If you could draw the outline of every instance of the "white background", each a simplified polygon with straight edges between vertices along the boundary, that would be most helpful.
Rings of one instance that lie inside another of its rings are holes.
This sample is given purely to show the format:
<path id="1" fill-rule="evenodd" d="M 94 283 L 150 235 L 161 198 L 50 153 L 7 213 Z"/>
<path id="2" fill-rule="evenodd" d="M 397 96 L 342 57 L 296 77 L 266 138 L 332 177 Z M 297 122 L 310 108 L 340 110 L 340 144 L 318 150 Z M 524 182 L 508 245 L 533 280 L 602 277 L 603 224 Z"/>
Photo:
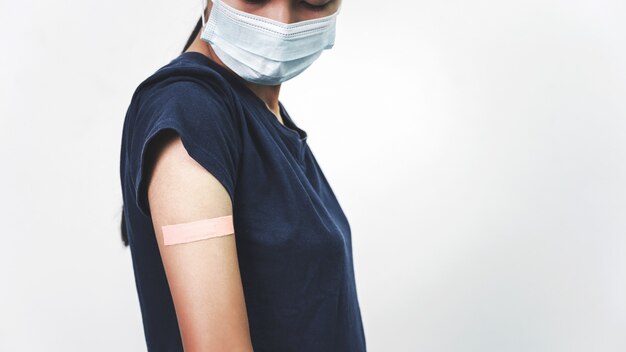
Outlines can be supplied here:
<path id="1" fill-rule="evenodd" d="M 309 142 L 351 222 L 357 285 L 369 351 L 626 351 L 626 2 L 619 0 L 345 1 L 338 22 L 336 45 L 303 74 L 282 86 L 281 99 L 296 122 L 309 133 Z M 122 202 L 119 175 L 119 153 L 122 123 L 133 91 L 142 80 L 178 55 L 200 14 L 201 1 L 16 1 L 0 0 L 0 161 L 0 214 L 3 228 L 0 249 L 0 351 L 142 351 L 145 345 L 129 250 L 121 245 L 119 226 Z"/>

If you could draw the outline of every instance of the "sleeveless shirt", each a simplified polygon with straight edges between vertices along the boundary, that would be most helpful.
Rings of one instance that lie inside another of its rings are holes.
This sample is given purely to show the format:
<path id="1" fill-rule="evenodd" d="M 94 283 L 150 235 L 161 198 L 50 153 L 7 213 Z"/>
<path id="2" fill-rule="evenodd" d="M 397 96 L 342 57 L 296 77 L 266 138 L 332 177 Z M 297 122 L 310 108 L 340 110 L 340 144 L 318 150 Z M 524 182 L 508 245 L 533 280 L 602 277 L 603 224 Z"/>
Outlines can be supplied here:
<path id="1" fill-rule="evenodd" d="M 253 348 L 255 352 L 295 351 L 360 352 L 367 351 L 354 274 L 350 225 L 331 187 L 307 142 L 308 133 L 296 124 L 279 100 L 279 108 L 285 124 L 280 123 L 264 102 L 245 85 L 240 77 L 199 52 L 186 52 L 173 59 L 139 84 L 132 97 L 124 121 L 121 145 L 120 172 L 125 219 L 146 343 L 149 351 L 184 351 L 172 299 L 158 247 L 150 213 L 145 175 L 150 165 L 151 142 L 164 130 L 174 130 L 180 137 L 189 155 L 214 176 L 226 189 L 232 201 L 234 232 Z"/>

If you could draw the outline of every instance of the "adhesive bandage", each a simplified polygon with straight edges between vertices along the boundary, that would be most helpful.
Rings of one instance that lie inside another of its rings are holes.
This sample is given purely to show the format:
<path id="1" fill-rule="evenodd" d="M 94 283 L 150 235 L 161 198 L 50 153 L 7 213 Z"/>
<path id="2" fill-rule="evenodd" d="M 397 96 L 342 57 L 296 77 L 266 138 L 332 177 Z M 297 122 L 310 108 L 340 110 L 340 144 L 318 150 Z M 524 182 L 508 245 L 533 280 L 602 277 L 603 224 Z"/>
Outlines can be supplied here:
<path id="1" fill-rule="evenodd" d="M 162 230 L 164 239 L 164 245 L 171 245 L 191 242 L 205 239 L 233 234 L 234 232 L 233 216 L 231 215 L 207 219 L 205 219 L 191 222 L 162 226 Z"/>

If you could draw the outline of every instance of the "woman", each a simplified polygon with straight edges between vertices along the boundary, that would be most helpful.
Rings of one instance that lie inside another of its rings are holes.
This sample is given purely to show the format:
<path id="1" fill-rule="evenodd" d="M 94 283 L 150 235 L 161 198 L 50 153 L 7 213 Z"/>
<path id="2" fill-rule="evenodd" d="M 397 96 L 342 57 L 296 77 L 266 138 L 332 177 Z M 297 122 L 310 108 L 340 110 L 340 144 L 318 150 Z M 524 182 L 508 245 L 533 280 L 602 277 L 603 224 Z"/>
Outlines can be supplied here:
<path id="1" fill-rule="evenodd" d="M 125 242 L 130 246 L 146 341 L 150 351 L 366 351 L 366 344 L 354 277 L 350 225 L 307 142 L 307 133 L 296 124 L 279 100 L 280 84 L 298 75 L 334 44 L 336 18 L 342 0 L 214 0 L 204 11 L 182 54 L 140 83 L 133 96 L 124 123 L 121 154 L 121 176 L 124 204 L 122 229 Z"/>

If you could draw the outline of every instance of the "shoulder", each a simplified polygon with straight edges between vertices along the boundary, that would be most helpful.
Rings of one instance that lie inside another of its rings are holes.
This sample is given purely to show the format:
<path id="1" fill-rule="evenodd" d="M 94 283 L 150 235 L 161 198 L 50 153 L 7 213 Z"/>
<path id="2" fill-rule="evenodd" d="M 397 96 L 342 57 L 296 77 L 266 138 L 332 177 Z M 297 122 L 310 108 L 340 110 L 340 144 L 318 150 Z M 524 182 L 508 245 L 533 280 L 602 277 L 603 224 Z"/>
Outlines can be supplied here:
<path id="1" fill-rule="evenodd" d="M 231 85 L 221 72 L 201 58 L 199 53 L 183 53 L 155 71 L 146 78 L 136 87 L 129 106 L 136 109 L 138 113 L 153 108 L 158 108 L 161 104 L 192 103 L 196 105 L 206 103 L 233 105 L 235 98 L 235 94 Z"/>
<path id="2" fill-rule="evenodd" d="M 134 101 L 138 106 L 138 113 L 145 112 L 149 114 L 158 114 L 162 110 L 172 109 L 182 117 L 191 114 L 196 118 L 203 116 L 203 112 L 209 112 L 217 109 L 230 115 L 234 115 L 234 94 L 232 88 L 226 79 L 217 71 L 211 67 L 186 58 L 181 55 L 155 72 L 138 86 Z"/>
<path id="3" fill-rule="evenodd" d="M 156 71 L 138 86 L 133 96 L 127 119 L 135 134 L 146 135 L 151 131 L 165 125 L 174 125 L 198 135 L 205 135 L 209 132 L 217 130 L 235 137 L 242 128 L 242 118 L 236 103 L 236 95 L 227 79 L 212 67 L 188 56 L 181 55 Z"/>
<path id="4" fill-rule="evenodd" d="M 165 65 L 161 67 L 140 83 L 135 92 L 136 95 L 147 95 L 163 93 L 173 94 L 172 93 L 194 92 L 198 93 L 207 92 L 226 97 L 232 96 L 232 88 L 226 79 L 216 69 L 209 65 L 198 60 L 197 56 L 191 56 L 192 53 L 183 53 Z"/>
<path id="5" fill-rule="evenodd" d="M 162 145 L 163 137 L 170 136 L 174 133 L 178 135 L 188 154 L 222 183 L 231 195 L 233 194 L 236 175 L 242 148 L 242 125 L 241 116 L 234 107 L 228 84 L 220 74 L 211 68 L 196 63 L 174 60 L 141 83 L 134 95 L 127 113 L 124 129 L 124 152 L 127 156 L 128 169 L 135 187 L 140 208 L 147 213 L 146 175 L 154 161 L 154 157 Z"/>

